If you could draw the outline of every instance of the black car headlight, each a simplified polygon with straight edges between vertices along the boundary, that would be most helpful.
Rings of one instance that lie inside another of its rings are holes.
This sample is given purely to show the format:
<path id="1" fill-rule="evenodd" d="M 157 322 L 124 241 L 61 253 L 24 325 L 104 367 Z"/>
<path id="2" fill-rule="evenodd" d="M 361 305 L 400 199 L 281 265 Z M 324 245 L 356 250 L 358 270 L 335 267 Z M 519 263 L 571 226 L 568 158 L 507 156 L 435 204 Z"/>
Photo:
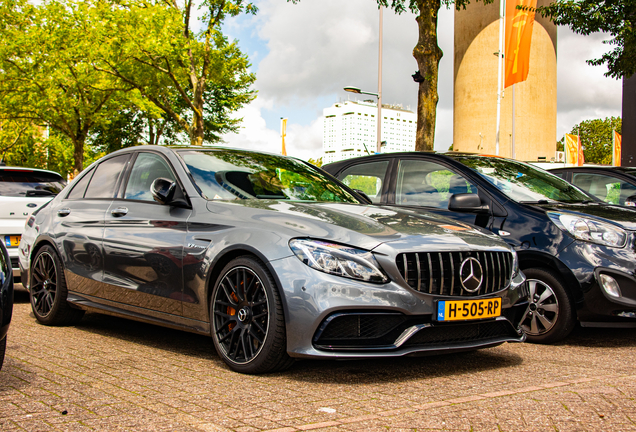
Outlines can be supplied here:
<path id="1" fill-rule="evenodd" d="M 568 232 L 577 239 L 612 247 L 624 247 L 626 243 L 627 235 L 625 231 L 619 227 L 611 224 L 590 218 L 570 214 L 566 214 L 554 212 L 547 212 L 550 219 L 560 228 Z"/>
<path id="2" fill-rule="evenodd" d="M 299 259 L 305 264 L 314 269 L 327 273 L 343 277 L 375 283 L 387 283 L 388 279 L 382 270 L 371 252 L 347 246 L 322 241 L 307 239 L 294 239 L 289 242 L 290 248 Z"/>

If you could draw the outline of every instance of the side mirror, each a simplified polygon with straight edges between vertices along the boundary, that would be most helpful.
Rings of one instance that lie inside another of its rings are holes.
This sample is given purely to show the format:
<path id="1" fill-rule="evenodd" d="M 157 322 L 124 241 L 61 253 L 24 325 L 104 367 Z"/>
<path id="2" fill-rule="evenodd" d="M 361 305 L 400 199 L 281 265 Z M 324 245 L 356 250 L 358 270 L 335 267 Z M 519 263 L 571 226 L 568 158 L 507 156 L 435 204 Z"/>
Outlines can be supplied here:
<path id="1" fill-rule="evenodd" d="M 625 205 L 627 206 L 636 207 L 636 195 L 632 195 L 626 198 Z"/>
<path id="2" fill-rule="evenodd" d="M 178 207 L 189 207 L 189 205 L 177 183 L 167 178 L 156 178 L 151 185 L 151 193 L 155 201 L 163 205 L 170 205 Z"/>
<path id="3" fill-rule="evenodd" d="M 471 193 L 461 193 L 459 194 L 455 194 L 450 197 L 449 202 L 448 209 L 452 211 L 463 212 L 487 213 L 490 210 L 488 205 L 482 205 L 481 200 L 477 194 Z"/>
<path id="4" fill-rule="evenodd" d="M 361 190 L 357 189 L 352 189 L 365 200 L 366 200 L 368 204 L 373 204 L 372 200 L 370 199 L 366 193 Z"/>

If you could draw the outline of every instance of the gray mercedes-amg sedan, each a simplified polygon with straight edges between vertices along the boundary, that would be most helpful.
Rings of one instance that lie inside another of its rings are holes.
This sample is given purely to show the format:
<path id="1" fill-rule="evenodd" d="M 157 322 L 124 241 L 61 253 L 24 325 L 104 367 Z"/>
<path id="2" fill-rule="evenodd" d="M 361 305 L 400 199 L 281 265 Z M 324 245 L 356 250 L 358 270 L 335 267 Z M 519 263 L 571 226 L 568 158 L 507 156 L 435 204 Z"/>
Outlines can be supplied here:
<path id="1" fill-rule="evenodd" d="M 525 340 L 519 324 L 527 305 L 527 288 L 514 251 L 495 236 L 474 227 L 446 219 L 366 204 L 365 197 L 304 161 L 278 155 L 210 147 L 180 147 L 140 146 L 111 153 L 87 168 L 53 200 L 32 214 L 26 223 L 19 249 L 22 280 L 28 283 L 34 317 L 44 325 L 76 324 L 86 309 L 211 336 L 218 354 L 235 372 L 260 373 L 285 369 L 298 358 L 371 358 L 469 350 Z"/>

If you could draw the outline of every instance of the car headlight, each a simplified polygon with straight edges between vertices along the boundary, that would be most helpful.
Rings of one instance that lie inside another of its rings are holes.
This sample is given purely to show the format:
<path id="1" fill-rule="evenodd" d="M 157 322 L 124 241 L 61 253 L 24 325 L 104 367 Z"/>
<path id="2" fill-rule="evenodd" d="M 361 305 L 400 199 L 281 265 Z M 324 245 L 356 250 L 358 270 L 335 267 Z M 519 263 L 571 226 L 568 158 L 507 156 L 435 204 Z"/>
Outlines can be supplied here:
<path id="1" fill-rule="evenodd" d="M 553 212 L 548 212 L 548 215 L 555 224 L 572 235 L 577 239 L 612 247 L 624 247 L 627 239 L 627 233 L 622 229 L 613 225 L 593 219 L 569 214 L 565 214 Z"/>
<path id="2" fill-rule="evenodd" d="M 381 269 L 375 258 L 371 252 L 347 246 L 315 240 L 305 239 L 294 239 L 289 242 L 290 248 L 301 261 L 310 267 L 323 272 L 348 278 L 377 283 L 387 283 L 388 279 Z"/>

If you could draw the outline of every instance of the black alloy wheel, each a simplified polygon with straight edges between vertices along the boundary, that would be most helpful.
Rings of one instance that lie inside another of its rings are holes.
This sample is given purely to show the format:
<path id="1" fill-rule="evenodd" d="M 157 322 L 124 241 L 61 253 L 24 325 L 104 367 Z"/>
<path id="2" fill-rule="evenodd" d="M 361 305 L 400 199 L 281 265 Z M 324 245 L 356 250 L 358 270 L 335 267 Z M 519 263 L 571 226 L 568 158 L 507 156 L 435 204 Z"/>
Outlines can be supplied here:
<path id="1" fill-rule="evenodd" d="M 32 309 L 37 321 L 47 325 L 61 325 L 77 323 L 82 317 L 85 311 L 73 308 L 66 302 L 68 292 L 60 259 L 54 249 L 48 245 L 41 248 L 35 256 L 31 264 L 29 290 Z"/>
<path id="2" fill-rule="evenodd" d="M 528 306 L 521 320 L 521 324 L 527 335 L 528 342 L 539 343 L 552 343 L 563 339 L 572 331 L 576 322 L 575 313 L 573 309 L 573 303 L 565 289 L 563 284 L 555 273 L 547 269 L 534 268 L 522 270 L 526 276 L 530 294 Z"/>
<path id="3" fill-rule="evenodd" d="M 211 300 L 210 311 L 212 336 L 216 350 L 229 367 L 238 372 L 255 374 L 285 369 L 294 361 L 287 355 L 284 318 L 280 298 L 272 277 L 261 263 L 254 258 L 246 256 L 232 260 L 223 270 L 215 285 Z"/>

